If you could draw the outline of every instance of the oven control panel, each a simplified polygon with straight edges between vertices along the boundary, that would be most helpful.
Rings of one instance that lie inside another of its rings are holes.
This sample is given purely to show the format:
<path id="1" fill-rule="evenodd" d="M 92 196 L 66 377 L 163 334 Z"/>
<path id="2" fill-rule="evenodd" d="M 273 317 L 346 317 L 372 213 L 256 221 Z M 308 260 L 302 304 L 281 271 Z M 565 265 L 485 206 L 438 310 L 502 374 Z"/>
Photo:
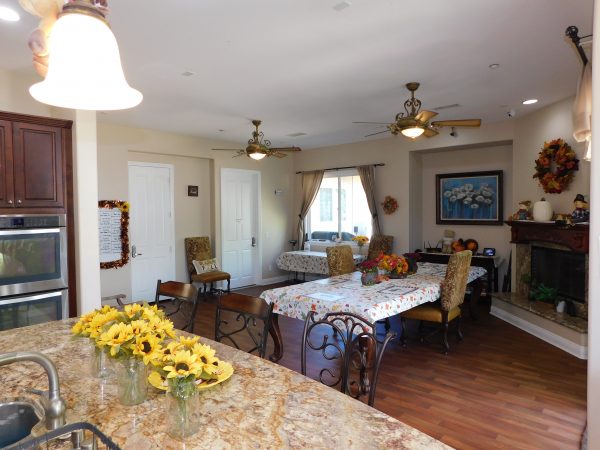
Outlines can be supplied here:
<path id="1" fill-rule="evenodd" d="M 4 215 L 0 216 L 0 229 L 22 229 L 49 228 L 62 227 L 66 226 L 66 216 L 62 214 L 57 215 Z"/>

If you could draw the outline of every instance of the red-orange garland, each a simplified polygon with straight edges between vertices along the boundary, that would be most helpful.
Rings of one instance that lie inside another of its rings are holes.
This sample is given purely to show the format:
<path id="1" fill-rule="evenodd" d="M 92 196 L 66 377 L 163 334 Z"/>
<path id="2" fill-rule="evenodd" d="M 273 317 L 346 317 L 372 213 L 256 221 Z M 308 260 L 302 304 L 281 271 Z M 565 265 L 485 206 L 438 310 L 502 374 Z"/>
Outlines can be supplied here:
<path id="1" fill-rule="evenodd" d="M 390 196 L 386 196 L 383 202 L 381 203 L 383 207 L 384 213 L 388 215 L 391 214 L 397 210 L 398 206 L 398 204 L 397 200 Z"/>
<path id="2" fill-rule="evenodd" d="M 112 200 L 114 201 L 105 200 L 101 200 L 97 203 L 99 208 L 114 209 L 119 209 L 121 212 L 121 231 L 120 235 L 122 251 L 121 252 L 121 257 L 119 260 L 108 262 L 100 262 L 100 268 L 103 269 L 120 268 L 129 262 L 129 238 L 128 234 L 129 220 L 129 203 L 126 201 Z"/>
<path id="3" fill-rule="evenodd" d="M 568 144 L 564 140 L 559 138 L 545 143 L 535 162 L 535 173 L 532 178 L 537 178 L 545 193 L 560 193 L 567 187 L 574 177 L 574 172 L 578 170 L 579 161 L 576 154 Z"/>

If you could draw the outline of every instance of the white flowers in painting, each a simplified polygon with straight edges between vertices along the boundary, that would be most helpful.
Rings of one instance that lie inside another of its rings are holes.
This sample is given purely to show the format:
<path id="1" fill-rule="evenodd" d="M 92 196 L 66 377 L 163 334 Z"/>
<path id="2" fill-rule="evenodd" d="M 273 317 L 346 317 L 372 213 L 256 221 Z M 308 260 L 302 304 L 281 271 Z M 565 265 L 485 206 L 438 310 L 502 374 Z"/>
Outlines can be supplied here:
<path id="1" fill-rule="evenodd" d="M 479 218 L 492 217 L 495 209 L 491 206 L 495 204 L 495 193 L 493 188 L 488 183 L 482 182 L 480 183 L 465 183 L 459 186 L 449 187 L 443 190 L 442 194 L 448 218 Z"/>

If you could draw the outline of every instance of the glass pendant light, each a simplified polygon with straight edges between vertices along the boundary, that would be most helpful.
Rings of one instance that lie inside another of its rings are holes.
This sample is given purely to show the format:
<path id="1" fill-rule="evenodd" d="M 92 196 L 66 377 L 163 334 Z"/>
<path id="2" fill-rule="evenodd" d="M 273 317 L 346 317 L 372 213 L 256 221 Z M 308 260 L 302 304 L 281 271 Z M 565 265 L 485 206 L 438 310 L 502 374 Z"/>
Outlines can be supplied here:
<path id="1" fill-rule="evenodd" d="M 404 136 L 414 139 L 420 136 L 424 133 L 424 129 L 420 127 L 414 126 L 402 129 L 401 132 Z"/>
<path id="2" fill-rule="evenodd" d="M 117 41 L 108 24 L 103 13 L 87 1 L 77 0 L 65 5 L 61 14 L 52 29 L 48 44 L 49 50 L 48 72 L 45 80 L 30 86 L 30 93 L 36 100 L 49 105 L 67 108 L 86 110 L 116 110 L 136 107 L 142 100 L 142 94 L 128 85 L 123 72 Z"/>
<path id="3" fill-rule="evenodd" d="M 254 159 L 255 160 L 259 160 L 263 159 L 266 155 L 265 153 L 259 152 L 256 152 L 249 154 L 250 158 Z"/>

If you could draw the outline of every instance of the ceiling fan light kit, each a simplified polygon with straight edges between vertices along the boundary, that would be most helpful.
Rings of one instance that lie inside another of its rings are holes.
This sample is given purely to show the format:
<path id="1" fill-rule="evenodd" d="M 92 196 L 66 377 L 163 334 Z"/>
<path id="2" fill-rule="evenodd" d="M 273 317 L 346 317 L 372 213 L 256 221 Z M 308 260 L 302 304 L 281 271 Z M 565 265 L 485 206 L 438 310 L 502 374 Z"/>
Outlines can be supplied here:
<path id="1" fill-rule="evenodd" d="M 85 110 L 117 110 L 135 107 L 142 101 L 143 96 L 139 91 L 130 87 L 124 76 L 117 41 L 109 26 L 104 13 L 90 1 L 76 0 L 64 5 L 62 12 L 53 27 L 48 45 L 49 51 L 48 73 L 44 80 L 31 86 L 29 90 L 34 99 L 43 103 L 60 107 Z"/>
<path id="2" fill-rule="evenodd" d="M 412 126 L 412 127 L 405 128 L 401 130 L 401 133 L 405 136 L 410 138 L 415 139 L 423 134 L 425 130 L 421 127 L 416 126 Z"/>

